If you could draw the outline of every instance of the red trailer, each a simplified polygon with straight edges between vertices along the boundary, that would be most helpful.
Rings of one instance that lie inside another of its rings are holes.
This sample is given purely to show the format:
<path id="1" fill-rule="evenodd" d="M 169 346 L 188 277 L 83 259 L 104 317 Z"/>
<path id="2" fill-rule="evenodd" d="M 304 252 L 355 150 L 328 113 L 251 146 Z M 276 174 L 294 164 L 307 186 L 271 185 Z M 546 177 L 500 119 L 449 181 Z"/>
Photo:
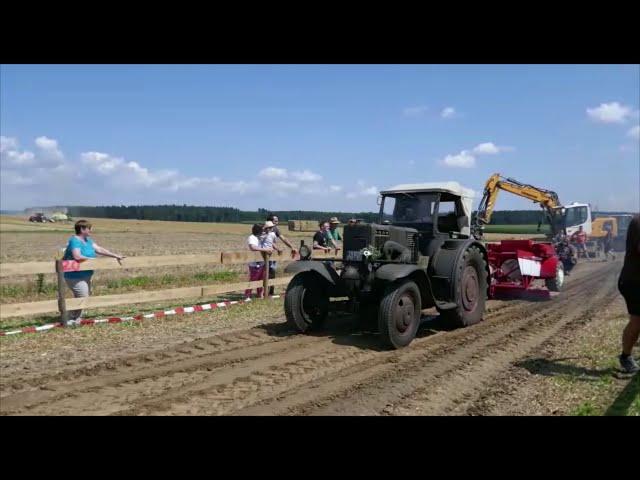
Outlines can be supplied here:
<path id="1" fill-rule="evenodd" d="M 505 240 L 498 243 L 491 243 L 487 245 L 491 280 L 489 293 L 491 298 L 505 294 L 518 294 L 525 291 L 543 297 L 550 297 L 550 291 L 560 291 L 564 282 L 564 269 L 560 260 L 556 254 L 554 247 L 551 243 L 536 243 L 531 240 Z M 544 279 L 547 289 L 533 288 L 533 282 L 538 279 Z"/>

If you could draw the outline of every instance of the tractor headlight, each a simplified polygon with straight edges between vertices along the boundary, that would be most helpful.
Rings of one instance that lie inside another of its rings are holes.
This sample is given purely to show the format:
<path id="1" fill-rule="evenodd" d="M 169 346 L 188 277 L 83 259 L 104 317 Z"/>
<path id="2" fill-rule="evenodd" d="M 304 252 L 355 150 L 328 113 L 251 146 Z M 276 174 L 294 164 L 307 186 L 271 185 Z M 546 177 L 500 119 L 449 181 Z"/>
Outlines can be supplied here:
<path id="1" fill-rule="evenodd" d="M 308 260 L 311 256 L 311 251 L 309 247 L 305 245 L 301 245 L 299 251 L 301 261 L 302 260 Z"/>

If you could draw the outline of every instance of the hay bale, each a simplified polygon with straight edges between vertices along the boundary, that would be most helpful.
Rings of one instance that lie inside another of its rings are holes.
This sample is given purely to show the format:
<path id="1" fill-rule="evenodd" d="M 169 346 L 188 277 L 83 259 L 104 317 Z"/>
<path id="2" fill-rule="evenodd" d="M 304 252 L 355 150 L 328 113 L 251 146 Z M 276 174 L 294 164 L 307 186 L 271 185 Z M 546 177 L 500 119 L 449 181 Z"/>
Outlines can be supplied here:
<path id="1" fill-rule="evenodd" d="M 306 232 L 314 232 L 317 230 L 318 222 L 314 220 L 288 220 L 288 227 L 289 231 Z"/>

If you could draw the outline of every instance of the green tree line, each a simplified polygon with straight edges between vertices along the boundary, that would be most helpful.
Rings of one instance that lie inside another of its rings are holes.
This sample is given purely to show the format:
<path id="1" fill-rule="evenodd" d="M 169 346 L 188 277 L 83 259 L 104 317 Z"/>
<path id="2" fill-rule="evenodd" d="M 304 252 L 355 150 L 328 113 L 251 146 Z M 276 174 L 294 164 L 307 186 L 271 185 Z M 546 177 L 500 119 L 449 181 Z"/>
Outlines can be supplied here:
<path id="1" fill-rule="evenodd" d="M 199 206 L 181 205 L 155 205 L 127 206 L 68 206 L 68 213 L 75 218 L 85 217 L 127 219 L 177 221 L 208 222 L 249 223 L 264 221 L 270 213 L 277 215 L 282 223 L 291 220 L 320 220 L 338 217 L 342 222 L 346 222 L 349 218 L 357 218 L 367 222 L 374 222 L 378 220 L 378 212 L 347 212 L 291 210 L 286 211 L 261 209 L 254 211 L 245 211 L 232 207 Z M 493 212 L 491 224 L 496 225 L 533 225 L 539 222 L 546 223 L 542 210 L 501 210 Z M 598 212 L 602 214 L 615 212 Z"/>
<path id="2" fill-rule="evenodd" d="M 314 220 L 318 221 L 336 216 L 345 223 L 349 218 L 358 218 L 368 222 L 376 221 L 378 214 L 371 212 L 302 211 L 304 210 L 287 211 L 260 209 L 256 211 L 244 211 L 231 207 L 194 206 L 186 205 L 159 205 L 125 206 L 72 206 L 68 207 L 69 214 L 76 218 L 84 217 L 126 219 L 207 222 L 251 223 L 252 222 L 263 222 L 270 213 L 277 215 L 282 223 L 291 220 Z"/>

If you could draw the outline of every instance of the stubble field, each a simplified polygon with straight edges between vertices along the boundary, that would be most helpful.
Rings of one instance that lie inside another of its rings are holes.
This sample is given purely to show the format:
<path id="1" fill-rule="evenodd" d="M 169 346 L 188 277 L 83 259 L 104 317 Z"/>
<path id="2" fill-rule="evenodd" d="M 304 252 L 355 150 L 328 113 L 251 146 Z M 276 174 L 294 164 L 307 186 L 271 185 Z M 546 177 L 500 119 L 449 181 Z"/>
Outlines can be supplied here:
<path id="1" fill-rule="evenodd" d="M 490 300 L 484 321 L 473 327 L 451 331 L 443 327 L 434 311 L 425 311 L 419 337 L 410 347 L 396 352 L 382 349 L 374 331 L 363 331 L 352 316 L 334 314 L 325 331 L 308 336 L 294 334 L 284 322 L 282 299 L 260 301 L 219 310 L 124 324 L 95 326 L 0 338 L 0 414 L 189 415 L 503 415 L 640 414 L 640 377 L 626 378 L 615 371 L 620 333 L 627 316 L 615 285 L 622 262 L 613 262 L 582 262 L 568 279 L 565 290 L 547 302 Z M 249 225 L 184 223 L 93 219 L 96 242 L 124 255 L 206 254 L 214 250 L 242 250 L 249 231 Z M 96 272 L 94 295 L 161 288 L 214 283 L 246 278 L 245 267 L 203 266 Z M 71 233 L 71 225 L 30 224 L 21 218 L 1 217 L 0 222 L 0 262 L 51 261 Z M 6 278 L 2 280 L 2 304 L 55 298 L 55 289 L 39 286 L 36 278 Z M 90 316 L 136 313 L 190 304 L 188 298 L 181 302 L 146 304 L 92 311 Z M 2 321 L 1 328 L 52 321 L 53 317 Z M 301 238 L 310 241 L 312 233 L 285 232 L 297 246 Z M 490 240 L 520 235 L 492 235 Z M 53 284 L 54 278 L 44 278 L 44 285 Z"/>

